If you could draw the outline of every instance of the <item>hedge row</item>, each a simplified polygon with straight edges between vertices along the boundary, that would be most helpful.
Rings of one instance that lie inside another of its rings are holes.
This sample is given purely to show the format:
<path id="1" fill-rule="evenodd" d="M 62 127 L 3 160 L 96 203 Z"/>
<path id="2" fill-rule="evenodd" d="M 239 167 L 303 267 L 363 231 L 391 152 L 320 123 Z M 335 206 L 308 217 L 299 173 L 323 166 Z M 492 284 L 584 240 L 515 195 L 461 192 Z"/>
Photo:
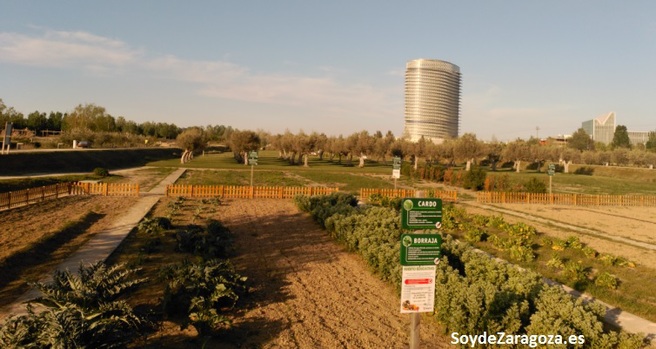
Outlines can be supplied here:
<path id="1" fill-rule="evenodd" d="M 545 335 L 560 335 L 567 339 L 570 335 L 583 335 L 586 343 L 569 347 L 580 348 L 642 348 L 645 344 L 642 335 L 619 332 L 605 331 L 602 320 L 606 308 L 594 302 L 586 303 L 573 298 L 561 288 L 547 285 L 538 273 L 520 269 L 511 264 L 497 261 L 478 251 L 466 243 L 454 240 L 450 235 L 443 233 L 442 262 L 438 265 L 436 274 L 435 317 L 450 332 L 469 334 L 495 333 L 501 331 L 507 334 Z M 296 197 L 298 208 L 310 213 L 327 231 L 330 235 L 349 249 L 362 255 L 381 278 L 400 288 L 402 268 L 399 261 L 401 231 L 399 212 L 391 208 L 371 206 L 356 207 L 354 198 L 344 193 L 336 193 L 331 195 L 314 197 Z M 447 212 L 451 207 L 444 207 Z"/>

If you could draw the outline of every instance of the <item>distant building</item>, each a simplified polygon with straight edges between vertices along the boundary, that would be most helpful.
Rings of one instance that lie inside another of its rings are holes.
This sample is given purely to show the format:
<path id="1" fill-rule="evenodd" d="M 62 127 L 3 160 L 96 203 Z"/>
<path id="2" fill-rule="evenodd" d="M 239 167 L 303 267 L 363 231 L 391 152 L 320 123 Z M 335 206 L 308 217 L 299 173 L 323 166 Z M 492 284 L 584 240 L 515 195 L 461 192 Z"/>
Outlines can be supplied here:
<path id="1" fill-rule="evenodd" d="M 634 146 L 640 144 L 646 144 L 649 139 L 649 132 L 645 131 L 627 131 L 629 138 L 630 144 Z"/>
<path id="2" fill-rule="evenodd" d="M 611 144 L 613 140 L 614 134 L 616 127 L 616 117 L 615 112 L 611 112 L 608 114 L 600 116 L 595 119 L 583 122 L 582 127 L 586 132 L 591 137 L 593 141 L 602 143 L 607 144 Z"/>
<path id="3" fill-rule="evenodd" d="M 609 114 L 605 114 L 595 119 L 583 122 L 582 127 L 595 142 L 600 142 L 606 144 L 612 144 L 616 127 L 616 117 L 615 112 L 610 112 Z M 627 131 L 631 145 L 645 144 L 649 138 L 649 131 Z"/>
<path id="4" fill-rule="evenodd" d="M 418 59 L 407 62 L 405 77 L 405 115 L 404 136 L 412 141 L 416 141 L 423 137 L 439 144 L 446 139 L 457 138 L 459 130 L 459 116 L 461 75 L 459 66 L 444 61 L 431 59 Z"/>

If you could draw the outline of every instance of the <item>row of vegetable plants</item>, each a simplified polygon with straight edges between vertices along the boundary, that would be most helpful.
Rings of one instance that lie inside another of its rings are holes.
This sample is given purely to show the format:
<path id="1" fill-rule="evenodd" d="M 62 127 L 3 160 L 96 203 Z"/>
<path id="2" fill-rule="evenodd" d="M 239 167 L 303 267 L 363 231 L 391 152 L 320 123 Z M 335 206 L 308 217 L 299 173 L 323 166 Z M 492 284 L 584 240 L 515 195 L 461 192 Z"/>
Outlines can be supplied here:
<path id="1" fill-rule="evenodd" d="M 5 348 L 120 348 L 125 346 L 153 325 L 147 315 L 135 311 L 125 300 L 125 296 L 146 280 L 137 276 L 138 269 L 130 268 L 123 264 L 111 266 L 100 262 L 90 265 L 81 265 L 77 273 L 66 271 L 58 271 L 54 273 L 52 282 L 33 284 L 43 295 L 33 302 L 39 306 L 38 310 L 30 304 L 27 308 L 27 314 L 8 318 L 0 329 L 0 347 Z"/>
<path id="2" fill-rule="evenodd" d="M 204 226 L 193 224 L 181 226 L 173 226 L 168 217 L 154 217 L 145 219 L 139 224 L 139 231 L 147 236 L 145 249 L 150 252 L 158 252 L 166 239 L 172 239 L 177 253 L 181 255 L 171 259 L 178 261 L 161 267 L 158 274 L 158 284 L 164 284 L 164 289 L 161 307 L 161 316 L 170 319 L 181 319 L 182 329 L 192 325 L 201 337 L 208 338 L 219 335 L 221 330 L 230 324 L 230 313 L 248 291 L 246 277 L 238 274 L 229 259 L 233 254 L 233 235 L 220 221 L 211 220 Z M 184 199 L 179 199 L 171 203 L 173 211 L 178 210 Z"/>
<path id="3" fill-rule="evenodd" d="M 463 208 L 453 206 L 445 210 L 443 222 L 445 229 L 456 237 L 466 241 L 478 248 L 528 269 L 534 270 L 546 277 L 603 300 L 630 312 L 654 321 L 656 312 L 656 297 L 651 290 L 656 286 L 653 276 L 653 270 L 628 259 L 608 253 L 602 253 L 583 243 L 578 236 L 572 235 L 558 238 L 538 233 L 534 227 L 521 222 L 512 224 L 505 221 L 501 216 L 495 215 L 491 216 L 467 213 Z"/>
<path id="4" fill-rule="evenodd" d="M 501 331 L 508 335 L 517 334 L 538 335 L 549 334 L 566 336 L 583 334 L 585 342 L 574 347 L 581 348 L 642 348 L 645 344 L 643 335 L 605 330 L 603 322 L 605 307 L 595 302 L 587 303 L 573 298 L 560 287 L 547 285 L 540 274 L 492 258 L 476 249 L 467 242 L 454 239 L 451 234 L 443 233 L 466 221 L 453 207 L 445 206 L 443 214 L 443 230 L 442 261 L 437 267 L 434 317 L 444 325 L 445 331 L 471 334 L 494 333 Z M 301 196 L 294 199 L 300 209 L 310 213 L 319 224 L 335 239 L 345 245 L 348 250 L 361 254 L 376 274 L 400 289 L 402 267 L 399 261 L 401 228 L 399 214 L 400 200 L 385 200 L 390 207 L 373 205 L 357 206 L 357 200 L 349 194 L 336 193 L 325 196 L 307 197 Z M 509 254 L 519 259 L 529 258 L 532 253 L 529 247 L 534 237 L 534 231 L 526 225 L 508 225 L 499 217 L 494 217 L 496 223 L 507 225 L 510 232 L 498 233 L 497 244 L 505 249 L 514 250 Z"/>
<path id="5" fill-rule="evenodd" d="M 140 241 L 140 256 L 126 262 L 110 265 L 100 262 L 89 265 L 81 265 L 77 273 L 66 270 L 55 272 L 51 283 L 33 283 L 43 296 L 33 301 L 35 306 L 28 305 L 28 314 L 8 318 L 0 329 L 0 348 L 125 348 L 158 329 L 165 318 L 179 320 L 182 328 L 192 326 L 204 341 L 214 336 L 219 336 L 230 322 L 231 315 L 248 291 L 247 278 L 236 272 L 229 259 L 233 254 L 233 235 L 221 222 L 211 220 L 203 226 L 193 224 L 173 225 L 170 218 L 184 205 L 183 198 L 169 203 L 170 216 L 146 218 L 140 223 L 134 233 Z M 159 304 L 156 308 L 133 306 L 131 299 L 140 286 L 161 288 Z M 143 268 L 153 254 L 174 252 L 168 258 L 171 262 L 144 277 Z M 209 202 L 205 207 L 216 206 L 214 202 Z M 200 218 L 194 215 L 193 220 Z"/>

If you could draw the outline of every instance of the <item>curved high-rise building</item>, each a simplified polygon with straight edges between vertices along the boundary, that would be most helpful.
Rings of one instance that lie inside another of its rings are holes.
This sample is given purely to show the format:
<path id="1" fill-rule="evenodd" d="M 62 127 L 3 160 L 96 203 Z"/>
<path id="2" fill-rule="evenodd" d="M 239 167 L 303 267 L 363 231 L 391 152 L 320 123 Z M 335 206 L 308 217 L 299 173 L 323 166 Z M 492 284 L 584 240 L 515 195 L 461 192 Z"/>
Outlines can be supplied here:
<path id="1" fill-rule="evenodd" d="M 405 117 L 404 136 L 412 141 L 418 141 L 423 135 L 426 140 L 440 143 L 446 139 L 458 137 L 461 75 L 459 67 L 446 61 L 430 59 L 409 60 L 406 65 L 405 82 Z"/>

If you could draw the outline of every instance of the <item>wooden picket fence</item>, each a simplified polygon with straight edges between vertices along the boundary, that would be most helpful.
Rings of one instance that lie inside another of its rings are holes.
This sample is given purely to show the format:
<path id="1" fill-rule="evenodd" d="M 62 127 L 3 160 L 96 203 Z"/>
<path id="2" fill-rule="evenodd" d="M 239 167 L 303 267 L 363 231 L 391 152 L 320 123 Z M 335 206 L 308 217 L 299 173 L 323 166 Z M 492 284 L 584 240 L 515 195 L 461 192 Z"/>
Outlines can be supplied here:
<path id="1" fill-rule="evenodd" d="M 374 194 L 378 194 L 385 197 L 395 198 L 400 197 L 416 197 L 419 190 L 415 189 L 383 189 L 361 188 L 359 194 L 360 200 L 366 200 L 370 196 Z M 457 202 L 457 191 L 448 191 L 427 189 L 421 191 L 424 191 L 424 196 L 429 197 L 441 198 L 445 202 Z"/>
<path id="2" fill-rule="evenodd" d="M 72 183 L 71 195 L 92 195 L 115 196 L 139 196 L 140 192 L 139 184 L 127 183 L 103 183 L 81 182 Z"/>
<path id="3" fill-rule="evenodd" d="M 57 198 L 70 195 L 70 183 L 59 183 L 56 184 L 40 187 L 21 190 L 10 192 L 0 193 L 0 210 L 5 210 L 17 207 L 40 202 L 46 200 L 46 199 Z"/>
<path id="4" fill-rule="evenodd" d="M 139 184 L 105 183 L 91 183 L 75 182 L 73 183 L 62 183 L 4 193 L 0 193 L 0 210 L 4 210 L 36 203 L 49 199 L 73 195 L 92 195 L 115 196 L 139 196 Z"/>
<path id="5" fill-rule="evenodd" d="M 315 187 L 291 187 L 269 186 L 235 186 L 213 185 L 167 185 L 166 192 L 166 196 L 175 196 L 205 198 L 211 197 L 232 198 L 267 198 L 288 199 L 300 194 L 309 196 L 316 195 L 323 195 L 337 192 L 339 188 Z"/>
<path id="6" fill-rule="evenodd" d="M 514 204 L 518 203 L 529 204 L 573 205 L 574 206 L 629 206 L 656 207 L 656 196 L 638 195 L 600 195 L 578 194 L 557 194 L 535 193 L 511 192 L 487 192 L 477 192 L 477 203 L 500 204 Z"/>

